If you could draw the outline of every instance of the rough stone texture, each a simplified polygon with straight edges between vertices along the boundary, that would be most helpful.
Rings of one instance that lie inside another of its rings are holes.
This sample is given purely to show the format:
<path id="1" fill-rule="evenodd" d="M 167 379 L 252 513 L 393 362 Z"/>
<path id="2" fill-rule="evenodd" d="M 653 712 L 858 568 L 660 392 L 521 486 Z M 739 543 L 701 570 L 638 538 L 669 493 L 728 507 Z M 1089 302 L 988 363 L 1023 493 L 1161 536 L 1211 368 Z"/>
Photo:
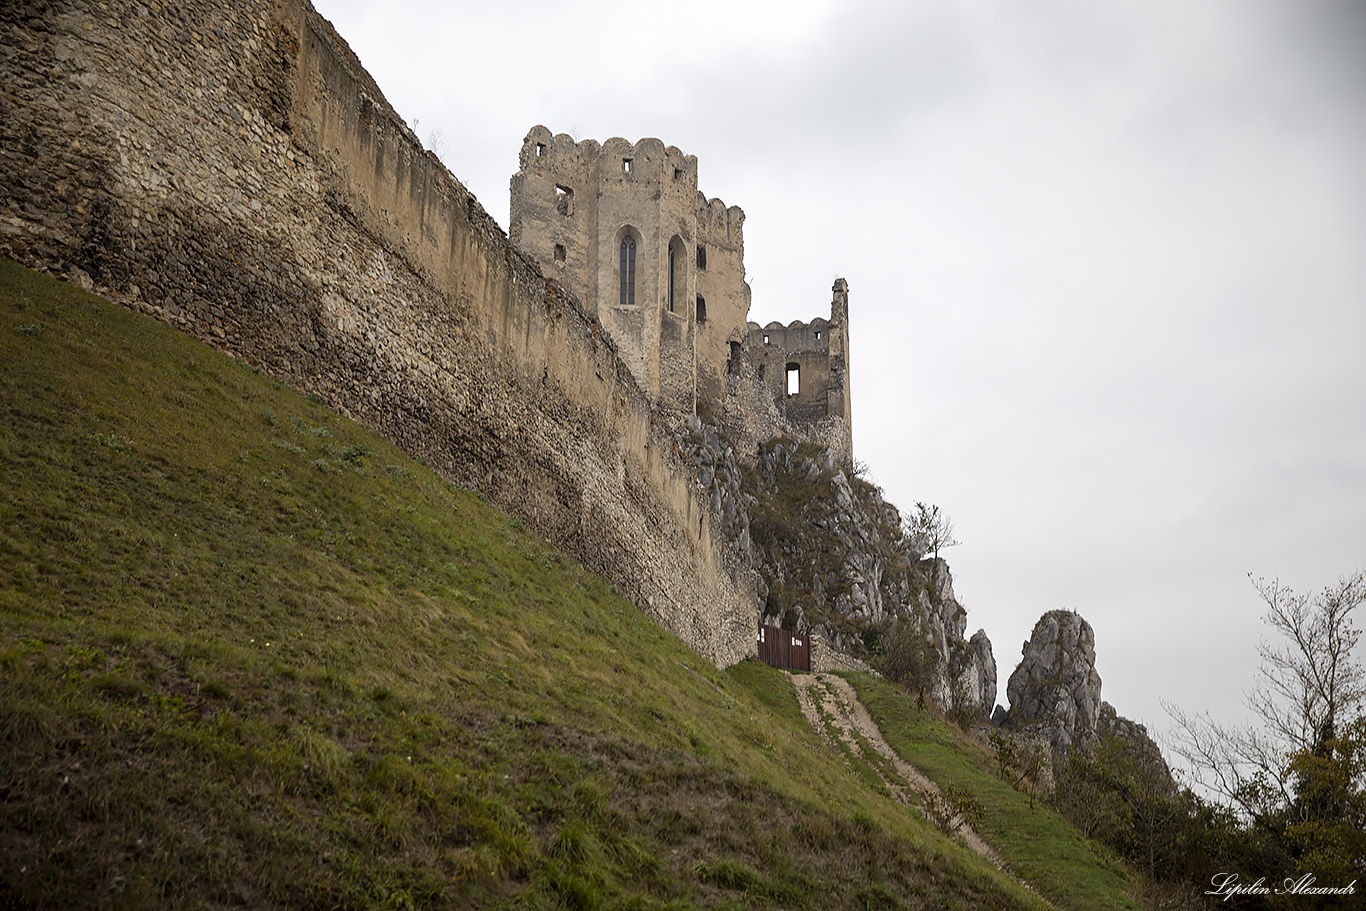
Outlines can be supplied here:
<path id="1" fill-rule="evenodd" d="M 817 318 L 808 325 L 798 320 L 786 327 L 775 322 L 764 328 L 749 322 L 744 342 L 732 342 L 721 420 L 739 452 L 750 453 L 777 437 L 809 442 L 834 454 L 838 463 L 847 470 L 853 468 L 852 414 L 849 388 L 848 319 L 848 285 L 842 278 L 833 283 L 829 319 Z M 787 365 L 797 365 L 801 382 L 795 395 L 786 394 Z"/>
<path id="2" fill-rule="evenodd" d="M 809 636 L 811 645 L 811 672 L 816 673 L 847 672 L 869 672 L 873 670 L 866 662 L 843 651 L 833 648 L 830 643 L 820 636 Z"/>
<path id="3" fill-rule="evenodd" d="M 1140 766 L 1160 770 L 1174 789 L 1175 785 L 1171 778 L 1170 771 L 1158 745 L 1148 734 L 1145 726 L 1117 714 L 1116 710 L 1107 702 L 1102 702 L 1098 713 L 1096 733 L 1099 739 L 1115 738 L 1122 742 L 1126 751 L 1133 756 Z"/>
<path id="4" fill-rule="evenodd" d="M 760 575 L 759 589 L 765 601 L 763 622 L 820 637 L 831 649 L 861 660 L 866 654 L 864 639 L 867 630 L 891 618 L 915 618 L 928 633 L 940 658 L 941 675 L 930 694 L 944 709 L 973 711 L 985 716 L 996 701 L 997 677 L 989 639 L 981 631 L 966 641 L 966 611 L 955 597 L 947 562 L 920 558 L 903 533 L 898 509 L 884 500 L 879 488 L 842 470 L 834 452 L 808 443 L 777 440 L 761 448 L 753 466 L 746 468 L 742 497 L 749 512 L 749 542 Z"/>
<path id="5" fill-rule="evenodd" d="M 729 544 L 692 467 L 675 451 L 671 431 L 599 322 L 510 243 L 473 197 L 420 144 L 340 37 L 304 0 L 248 0 L 228 5 L 202 0 L 54 0 L 0 6 L 0 253 L 91 287 L 164 320 L 376 429 L 456 482 L 475 488 L 622 588 L 626 595 L 709 659 L 723 666 L 753 653 L 758 609 L 745 555 Z"/>
<path id="6" fill-rule="evenodd" d="M 977 630 L 970 639 L 965 639 L 967 611 L 956 598 L 948 563 L 940 558 L 922 558 L 917 564 L 924 575 L 928 576 L 930 583 L 917 592 L 916 607 L 928 621 L 927 626 L 939 652 L 944 673 L 933 696 L 940 705 L 952 710 L 970 707 L 983 715 L 988 715 L 995 704 L 997 689 L 997 671 L 991 643 L 984 629 Z"/>
<path id="7" fill-rule="evenodd" d="M 834 283 L 830 317 L 763 329 L 747 320 L 750 298 L 743 262 L 743 211 L 698 192 L 698 159 L 656 139 L 580 141 L 537 125 L 525 136 L 517 172 L 511 179 L 511 239 L 599 318 L 642 388 L 665 408 L 681 414 L 714 412 L 723 418 L 730 436 L 747 451 L 776 436 L 790 436 L 833 449 L 845 466 L 852 462 L 851 402 L 848 378 L 848 285 L 842 278 Z M 634 280 L 629 296 L 624 291 L 622 244 L 628 237 L 634 245 Z M 801 378 L 796 392 L 788 395 L 785 372 L 792 364 Z"/>
<path id="8" fill-rule="evenodd" d="M 768 391 L 768 398 L 775 402 L 780 421 L 769 434 L 809 440 L 833 451 L 844 466 L 852 466 L 852 416 L 849 379 L 848 286 L 843 278 L 833 284 L 829 319 L 817 318 L 808 324 L 798 320 L 785 326 L 775 321 L 763 327 L 748 322 L 748 359 L 753 366 L 753 381 Z M 754 414 L 740 413 L 737 423 L 768 416 L 767 409 L 750 409 Z M 734 408 L 742 401 L 738 389 L 728 403 Z M 797 389 L 790 391 L 790 378 Z"/>
<path id="9" fill-rule="evenodd" d="M 674 449 L 695 470 L 698 483 L 713 515 L 718 519 L 720 531 L 734 546 L 745 568 L 753 572 L 758 557 L 751 541 L 748 511 L 742 495 L 742 472 L 736 460 L 734 449 L 717 425 L 704 422 L 694 414 L 686 417 L 674 435 Z"/>
<path id="10" fill-rule="evenodd" d="M 1097 740 L 1097 727 L 1101 706 L 1101 678 L 1095 667 L 1096 654 L 1093 628 L 1080 615 L 1071 611 L 1057 610 L 1044 614 L 1036 624 L 1029 640 L 1023 645 L 1021 662 L 1009 678 L 1006 692 L 1011 705 L 1005 721 L 1005 727 L 1021 730 L 1040 730 L 1047 738 L 1056 753 Z"/>
<path id="11" fill-rule="evenodd" d="M 706 198 L 697 189 L 697 159 L 655 139 L 576 142 L 570 137 L 536 125 L 525 137 L 511 186 L 511 235 L 513 242 L 574 293 L 607 329 L 638 382 L 653 398 L 681 413 L 693 413 L 699 364 L 697 299 L 707 290 L 703 321 L 742 322 L 750 297 L 743 279 L 743 211 Z M 628 237 L 633 247 L 630 295 L 621 293 L 621 245 Z M 725 272 L 728 265 L 740 280 L 722 289 L 707 281 L 707 273 Z M 716 242 L 710 219 L 713 204 L 720 209 L 723 246 Z M 724 344 L 716 356 L 706 359 L 705 367 L 715 376 L 723 368 Z"/>

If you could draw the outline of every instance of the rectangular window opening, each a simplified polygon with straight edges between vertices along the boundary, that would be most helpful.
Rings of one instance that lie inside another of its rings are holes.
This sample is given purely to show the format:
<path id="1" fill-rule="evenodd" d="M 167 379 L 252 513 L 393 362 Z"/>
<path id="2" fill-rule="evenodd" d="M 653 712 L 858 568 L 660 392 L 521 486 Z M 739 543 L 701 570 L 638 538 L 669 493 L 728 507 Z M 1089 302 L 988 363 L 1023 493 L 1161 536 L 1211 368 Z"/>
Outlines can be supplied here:
<path id="1" fill-rule="evenodd" d="M 770 345 L 770 336 L 767 334 L 763 334 L 763 345 Z"/>
<path id="2" fill-rule="evenodd" d="M 788 363 L 786 369 L 786 390 L 788 396 L 795 396 L 799 394 L 800 388 L 800 369 L 798 364 L 794 363 Z"/>
<path id="3" fill-rule="evenodd" d="M 631 173 L 633 165 L 633 159 L 626 158 L 628 159 L 623 159 L 623 173 Z"/>
<path id="4" fill-rule="evenodd" d="M 553 252 L 554 261 L 558 263 L 564 263 L 566 260 L 566 248 L 560 244 L 555 244 Z"/>
<path id="5" fill-rule="evenodd" d="M 705 246 L 699 244 L 697 248 L 697 253 L 696 262 L 698 269 L 705 270 L 707 266 L 707 254 Z"/>
<path id="6" fill-rule="evenodd" d="M 545 153 L 546 147 L 544 143 L 537 142 L 535 146 L 536 156 L 539 157 L 543 157 Z"/>

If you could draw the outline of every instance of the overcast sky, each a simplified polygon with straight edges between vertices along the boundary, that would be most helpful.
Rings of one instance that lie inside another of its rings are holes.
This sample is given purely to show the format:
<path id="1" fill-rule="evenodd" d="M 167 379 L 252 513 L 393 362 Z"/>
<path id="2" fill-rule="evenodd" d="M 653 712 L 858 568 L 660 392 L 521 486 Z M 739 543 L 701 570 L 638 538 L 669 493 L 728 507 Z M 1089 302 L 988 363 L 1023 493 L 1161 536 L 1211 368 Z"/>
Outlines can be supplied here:
<path id="1" fill-rule="evenodd" d="M 510 180 L 524 136 L 535 123 L 585 139 L 655 137 L 698 157 L 701 191 L 745 210 L 746 263 L 756 322 L 826 317 L 834 278 L 849 280 L 854 448 L 893 503 L 935 502 L 954 518 L 962 545 L 947 552 L 971 631 L 984 626 L 996 649 L 1000 700 L 1034 622 L 1049 609 L 1076 608 L 1095 628 L 1104 699 L 1161 734 L 1169 725 L 1159 699 L 1233 720 L 1256 671 L 1261 608 L 1248 572 L 1314 591 L 1366 565 L 1366 4 L 1355 0 L 906 0 L 891 2 L 692 0 L 689 4 L 315 0 L 422 139 L 440 130 L 445 163 L 506 229 Z"/>

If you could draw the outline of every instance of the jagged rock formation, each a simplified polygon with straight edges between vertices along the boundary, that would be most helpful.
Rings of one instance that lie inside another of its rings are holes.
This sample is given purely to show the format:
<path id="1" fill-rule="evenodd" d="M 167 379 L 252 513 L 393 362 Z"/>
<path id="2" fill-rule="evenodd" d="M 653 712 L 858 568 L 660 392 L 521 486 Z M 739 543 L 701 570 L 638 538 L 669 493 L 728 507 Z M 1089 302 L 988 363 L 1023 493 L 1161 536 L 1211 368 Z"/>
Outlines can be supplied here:
<path id="1" fill-rule="evenodd" d="M 1158 769 L 1168 781 L 1172 781 L 1169 769 L 1158 745 L 1148 734 L 1145 726 L 1117 714 L 1116 710 L 1107 702 L 1102 702 L 1097 721 L 1097 737 L 1102 740 L 1113 738 L 1119 740 L 1124 746 L 1125 752 L 1132 756 L 1140 768 Z M 1171 787 L 1176 788 L 1173 781 Z"/>
<path id="2" fill-rule="evenodd" d="M 918 592 L 916 608 L 929 620 L 928 625 L 946 672 L 939 688 L 934 695 L 940 706 L 957 707 L 965 699 L 985 714 L 994 705 L 997 691 L 997 671 L 991 644 L 984 630 L 980 628 L 966 641 L 967 613 L 954 594 L 948 563 L 940 558 L 922 558 L 917 564 L 929 578 L 929 584 Z"/>
<path id="3" fill-rule="evenodd" d="M 948 564 L 941 559 L 924 559 L 904 534 L 899 510 L 884 499 L 878 487 L 844 470 L 831 450 L 788 440 L 774 440 L 760 447 L 753 464 L 743 464 L 742 498 L 749 515 L 749 547 L 757 569 L 765 622 L 821 636 L 843 651 L 864 656 L 869 630 L 892 618 L 915 620 L 926 633 L 939 657 L 940 674 L 929 694 L 946 710 L 969 710 L 985 714 L 995 702 L 997 679 L 991 644 L 983 630 L 966 639 L 966 611 L 955 597 Z"/>
<path id="4" fill-rule="evenodd" d="M 1029 640 L 1023 645 L 1021 662 L 1009 678 L 1006 692 L 1012 706 L 1004 719 L 1006 727 L 1021 730 L 1035 730 L 1047 737 L 1055 752 L 1095 741 L 1101 704 L 1101 678 L 1095 667 L 1095 640 L 1093 628 L 1077 612 L 1056 610 L 1045 614 L 1036 624 Z"/>
<path id="5" fill-rule="evenodd" d="M 1095 668 L 1096 654 L 1094 631 L 1088 622 L 1073 611 L 1059 610 L 1046 613 L 1036 624 L 1029 641 L 1024 644 L 1022 660 L 1008 681 L 1007 695 L 1012 705 L 1008 713 L 998 706 L 992 720 L 1006 728 L 1048 741 L 1056 755 L 1076 747 L 1086 748 L 1111 738 L 1117 739 L 1141 767 L 1159 769 L 1166 777 L 1170 776 L 1158 745 L 1149 737 L 1144 726 L 1119 715 L 1109 703 L 1101 700 L 1101 678 Z"/>
<path id="6" fill-rule="evenodd" d="M 674 434 L 674 448 L 695 470 L 697 479 L 714 514 L 719 518 L 720 528 L 725 537 L 735 543 L 748 569 L 753 569 L 756 558 L 750 534 L 750 519 L 741 491 L 742 476 L 733 447 L 716 425 L 705 423 L 696 415 L 687 415 Z"/>

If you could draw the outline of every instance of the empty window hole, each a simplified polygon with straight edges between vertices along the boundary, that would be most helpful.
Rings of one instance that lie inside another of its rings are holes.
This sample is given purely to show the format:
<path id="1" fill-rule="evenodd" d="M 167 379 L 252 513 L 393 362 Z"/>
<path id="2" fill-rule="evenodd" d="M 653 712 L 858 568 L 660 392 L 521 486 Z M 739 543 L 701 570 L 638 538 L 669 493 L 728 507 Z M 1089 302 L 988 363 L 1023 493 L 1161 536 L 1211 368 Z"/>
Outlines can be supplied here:
<path id="1" fill-rule="evenodd" d="M 800 369 L 798 364 L 794 363 L 790 363 L 786 365 L 786 387 L 787 395 L 792 396 L 798 395 L 800 390 Z"/>

